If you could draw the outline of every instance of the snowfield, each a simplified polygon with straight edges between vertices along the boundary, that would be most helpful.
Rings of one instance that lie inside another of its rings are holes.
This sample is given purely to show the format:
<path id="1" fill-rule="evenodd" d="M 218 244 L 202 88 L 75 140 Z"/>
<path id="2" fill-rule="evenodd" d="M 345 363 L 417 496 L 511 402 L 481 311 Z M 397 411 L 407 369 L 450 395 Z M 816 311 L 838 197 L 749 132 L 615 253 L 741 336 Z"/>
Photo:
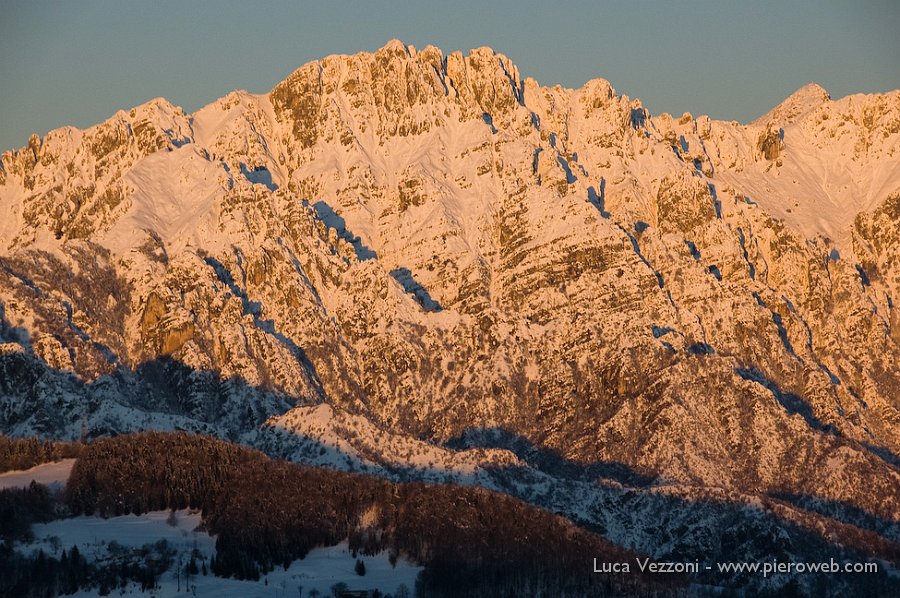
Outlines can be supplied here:
<path id="1" fill-rule="evenodd" d="M 33 481 L 51 487 L 63 487 L 68 479 L 76 459 L 64 459 L 56 462 L 38 465 L 27 470 L 11 471 L 0 474 L 0 489 L 27 487 Z"/>

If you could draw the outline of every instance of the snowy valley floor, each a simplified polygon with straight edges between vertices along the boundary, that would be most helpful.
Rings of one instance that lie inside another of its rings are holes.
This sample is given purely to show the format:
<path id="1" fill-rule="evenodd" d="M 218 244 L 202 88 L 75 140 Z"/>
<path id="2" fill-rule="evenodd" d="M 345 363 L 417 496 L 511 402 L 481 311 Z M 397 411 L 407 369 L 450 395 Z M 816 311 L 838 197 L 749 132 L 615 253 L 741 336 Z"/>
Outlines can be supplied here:
<path id="1" fill-rule="evenodd" d="M 174 565 L 159 578 L 157 590 L 142 591 L 139 584 L 131 583 L 123 589 L 114 589 L 110 595 L 151 595 L 161 597 L 184 595 L 188 588 L 192 596 L 221 598 L 311 596 L 315 592 L 329 597 L 335 584 L 343 583 L 351 590 L 379 590 L 383 594 L 402 595 L 401 585 L 411 594 L 418 574 L 423 569 L 400 558 L 393 567 L 386 553 L 373 556 L 352 555 L 346 542 L 330 547 L 312 550 L 306 558 L 295 561 L 287 569 L 277 568 L 257 581 L 248 581 L 198 574 L 186 579 L 183 572 L 179 580 L 176 570 L 184 568 L 193 554 L 200 567 L 215 553 L 215 537 L 197 529 L 201 522 L 200 512 L 179 509 L 175 511 L 155 511 L 140 515 L 129 515 L 107 518 L 82 516 L 58 520 L 32 526 L 34 540 L 30 542 L 17 542 L 15 547 L 25 553 L 33 554 L 42 549 L 47 556 L 58 558 L 62 551 L 77 546 L 88 562 L 99 563 L 115 559 L 116 545 L 137 549 L 163 540 L 175 551 Z M 62 490 L 76 459 L 65 460 L 41 465 L 22 471 L 11 471 L 0 474 L 0 489 L 26 487 L 33 481 Z M 358 575 L 355 570 L 357 558 L 365 564 L 365 576 Z M 75 593 L 78 597 L 99 596 L 98 589 Z"/>

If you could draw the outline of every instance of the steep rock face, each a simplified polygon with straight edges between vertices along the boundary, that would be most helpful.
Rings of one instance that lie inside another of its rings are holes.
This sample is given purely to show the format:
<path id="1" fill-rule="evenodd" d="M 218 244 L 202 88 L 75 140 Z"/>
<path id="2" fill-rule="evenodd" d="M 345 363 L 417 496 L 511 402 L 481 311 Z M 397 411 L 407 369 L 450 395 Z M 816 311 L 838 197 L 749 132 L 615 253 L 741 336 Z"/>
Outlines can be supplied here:
<path id="1" fill-rule="evenodd" d="M 331 57 L 303 66 L 265 96 L 235 92 L 190 115 L 162 101 L 151 102 L 88 130 L 60 129 L 2 156 L 0 208 L 12 216 L 0 225 L 0 299 L 9 354 L 51 367 L 47 381 L 69 372 L 92 389 L 119 375 L 124 395 L 153 383 L 141 366 L 165 360 L 204 375 L 172 390 L 202 397 L 190 405 L 134 404 L 206 424 L 243 396 L 260 407 L 227 428 L 232 436 L 296 403 L 327 403 L 397 433 L 443 443 L 482 429 L 502 429 L 578 464 L 615 463 L 664 481 L 755 494 L 789 494 L 853 505 L 892 522 L 900 516 L 900 438 L 897 291 L 900 94 L 837 99 L 808 87 L 751 125 L 650 113 L 599 78 L 576 90 L 542 87 L 490 48 L 450 54 L 391 43 L 374 53 Z M 73 436 L 80 417 L 98 432 L 118 425 L 71 401 L 69 419 L 40 423 L 17 402 L 42 403 L 46 389 L 6 396 L 5 428 Z M 247 393 L 221 393 L 216 380 L 240 385 Z"/>

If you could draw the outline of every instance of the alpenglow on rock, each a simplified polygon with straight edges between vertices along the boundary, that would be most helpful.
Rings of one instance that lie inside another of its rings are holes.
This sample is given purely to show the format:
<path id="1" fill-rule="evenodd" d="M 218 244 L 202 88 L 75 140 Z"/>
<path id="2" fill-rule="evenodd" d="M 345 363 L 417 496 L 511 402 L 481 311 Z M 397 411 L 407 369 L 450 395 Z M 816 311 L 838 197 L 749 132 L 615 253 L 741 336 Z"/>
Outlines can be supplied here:
<path id="1" fill-rule="evenodd" d="M 759 120 L 746 125 L 703 117 L 654 115 L 600 78 L 575 89 L 543 87 L 489 47 L 446 55 L 432 45 L 420 50 L 396 41 L 373 53 L 330 57 L 303 66 L 265 95 L 235 91 L 190 115 L 159 98 L 88 129 L 61 128 L 3 155 L 0 164 L 0 423 L 8 434 L 65 437 L 174 426 L 257 442 L 265 430 L 291 435 L 291 423 L 326 412 L 416 441 L 464 447 L 500 433 L 578 466 L 613 465 L 666 486 L 720 489 L 741 496 L 800 497 L 820 505 L 847 505 L 887 523 L 876 531 L 896 543 L 900 516 L 900 314 L 900 92 L 832 99 L 819 86 L 806 86 Z"/>

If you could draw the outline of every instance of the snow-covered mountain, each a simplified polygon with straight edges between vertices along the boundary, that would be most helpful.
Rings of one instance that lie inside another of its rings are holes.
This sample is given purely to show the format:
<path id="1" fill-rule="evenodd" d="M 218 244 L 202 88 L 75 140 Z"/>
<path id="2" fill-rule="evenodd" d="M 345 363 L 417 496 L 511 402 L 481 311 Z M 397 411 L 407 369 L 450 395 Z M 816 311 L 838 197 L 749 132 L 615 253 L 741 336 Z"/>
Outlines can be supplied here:
<path id="1" fill-rule="evenodd" d="M 236 439 L 300 460 L 376 469 L 384 475 L 441 475 L 496 486 L 607 530 L 615 540 L 651 552 L 675 551 L 678 521 L 666 528 L 667 539 L 628 536 L 630 522 L 602 514 L 636 512 L 616 502 L 558 504 L 574 474 L 585 492 L 640 492 L 645 513 L 659 508 L 661 492 L 672 509 L 714 495 L 753 510 L 764 497 L 769 512 L 793 520 L 824 515 L 895 546 L 900 539 L 900 316 L 892 300 L 900 295 L 900 91 L 835 99 L 812 83 L 751 124 L 664 114 L 655 116 L 599 78 L 575 90 L 542 86 L 488 47 L 449 55 L 392 41 L 378 52 L 326 58 L 303 66 L 265 95 L 234 92 L 190 115 L 162 98 L 123 112 L 90 129 L 61 128 L 0 159 L 0 422 L 5 433 L 67 438 L 149 428 L 198 430 Z M 540 477 L 544 494 L 517 487 L 512 470 Z"/>

